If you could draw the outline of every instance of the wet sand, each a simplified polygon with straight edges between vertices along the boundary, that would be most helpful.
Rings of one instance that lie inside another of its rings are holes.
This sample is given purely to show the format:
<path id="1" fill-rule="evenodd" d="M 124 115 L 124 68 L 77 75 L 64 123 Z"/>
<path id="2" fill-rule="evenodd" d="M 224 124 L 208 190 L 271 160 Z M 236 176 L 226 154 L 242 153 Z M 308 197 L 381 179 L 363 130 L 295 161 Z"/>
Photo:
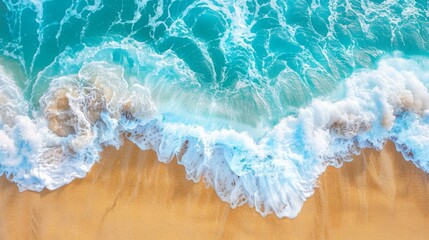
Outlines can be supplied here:
<path id="1" fill-rule="evenodd" d="M 320 186 L 312 197 L 307 200 L 301 212 L 296 219 L 279 219 L 272 215 L 263 218 L 255 210 L 245 206 L 233 209 L 219 199 L 212 189 L 206 189 L 203 183 L 196 184 L 186 179 L 184 168 L 175 163 L 163 164 L 156 161 L 154 152 L 148 151 L 141 151 L 129 141 L 121 149 L 107 148 L 103 153 L 100 163 L 96 164 L 86 178 L 76 180 L 70 184 L 55 191 L 29 192 L 19 193 L 16 186 L 2 177 L 0 183 L 0 239 L 181 239 L 429 239 L 429 175 L 418 169 L 410 162 L 404 161 L 401 155 L 395 151 L 393 144 L 389 143 L 383 151 L 366 150 L 351 163 L 346 163 L 341 169 L 329 168 L 319 179 Z"/>

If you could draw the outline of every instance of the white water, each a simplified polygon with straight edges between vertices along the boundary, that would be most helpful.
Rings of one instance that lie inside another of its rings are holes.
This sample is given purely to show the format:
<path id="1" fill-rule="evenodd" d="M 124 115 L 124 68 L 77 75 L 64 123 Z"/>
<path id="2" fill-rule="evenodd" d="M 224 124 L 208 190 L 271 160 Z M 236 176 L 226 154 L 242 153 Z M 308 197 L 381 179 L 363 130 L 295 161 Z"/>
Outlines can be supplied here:
<path id="1" fill-rule="evenodd" d="M 0 66 L 0 174 L 4 174 L 22 190 L 40 191 L 44 188 L 55 189 L 84 176 L 99 159 L 99 154 L 103 147 L 109 145 L 120 147 L 124 134 L 142 149 L 152 149 L 157 152 L 160 161 L 168 162 L 175 156 L 180 155 L 179 163 L 184 165 L 189 179 L 199 181 L 203 176 L 206 183 L 215 189 L 220 198 L 235 207 L 247 203 L 263 215 L 274 213 L 280 217 L 295 217 L 299 212 L 305 200 L 313 194 L 318 176 L 330 165 L 341 166 L 342 162 L 351 160 L 351 155 L 366 147 L 381 149 L 386 140 L 392 140 L 407 159 L 423 170 L 429 173 L 429 59 L 422 57 L 406 59 L 398 55 L 382 58 L 375 70 L 363 69 L 348 78 L 335 95 L 316 99 L 308 106 L 299 110 L 297 115 L 284 118 L 260 138 L 253 137 L 246 133 L 227 129 L 210 131 L 201 127 L 164 119 L 162 113 L 158 112 L 148 90 L 141 85 L 128 83 L 121 67 L 101 62 L 83 63 L 77 74 L 64 75 L 53 80 L 49 88 L 40 99 L 41 110 L 29 113 L 28 105 L 21 92 L 14 82 L 14 74 Z"/>

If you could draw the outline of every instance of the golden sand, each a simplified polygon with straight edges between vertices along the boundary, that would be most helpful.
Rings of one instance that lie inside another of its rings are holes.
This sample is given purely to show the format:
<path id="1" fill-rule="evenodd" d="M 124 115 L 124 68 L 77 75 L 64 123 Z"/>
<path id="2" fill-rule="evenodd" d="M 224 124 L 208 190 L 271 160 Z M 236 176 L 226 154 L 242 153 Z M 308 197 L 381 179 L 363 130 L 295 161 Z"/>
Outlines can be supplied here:
<path id="1" fill-rule="evenodd" d="M 206 189 L 203 183 L 194 184 L 186 179 L 184 168 L 175 163 L 163 164 L 157 161 L 154 153 L 150 151 L 143 152 L 129 141 L 120 149 L 108 148 L 103 152 L 100 163 L 95 165 L 86 178 L 76 180 L 72 183 L 55 191 L 29 192 L 19 193 L 15 185 L 2 178 L 0 182 L 0 239 L 174 239 L 429 239 L 429 175 L 418 169 L 411 163 L 403 160 L 402 156 L 394 150 L 393 144 L 389 143 L 383 151 L 366 150 L 351 163 L 347 163 L 340 169 L 330 168 L 319 178 L 320 186 L 312 197 L 307 200 L 301 212 L 296 219 L 279 219 L 272 215 L 265 218 L 261 217 L 255 210 L 245 206 L 233 210 L 218 198 L 212 189 Z"/>

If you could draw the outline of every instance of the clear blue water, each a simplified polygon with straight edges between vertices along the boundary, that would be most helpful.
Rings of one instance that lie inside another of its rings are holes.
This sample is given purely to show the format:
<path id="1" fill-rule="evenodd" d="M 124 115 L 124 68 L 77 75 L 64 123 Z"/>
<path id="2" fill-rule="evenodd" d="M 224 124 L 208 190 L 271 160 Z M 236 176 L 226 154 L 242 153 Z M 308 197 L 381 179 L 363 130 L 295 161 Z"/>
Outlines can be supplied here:
<path id="1" fill-rule="evenodd" d="M 312 195 L 318 176 L 330 165 L 338 166 L 365 147 L 380 149 L 387 140 L 393 141 L 406 158 L 429 173 L 429 92 L 429 3 L 425 1 L 358 1 L 350 0 L 310 1 L 234 1 L 52 0 L 1 0 L 0 8 L 0 174 L 4 174 L 22 190 L 56 189 L 78 177 L 84 177 L 98 158 L 103 146 L 120 146 L 124 135 L 142 148 L 156 151 L 160 161 L 167 162 L 180 154 L 180 164 L 184 165 L 189 179 L 198 181 L 202 178 L 216 190 L 220 198 L 235 207 L 247 203 L 263 215 L 274 213 L 280 217 L 296 217 L 305 199 Z"/>

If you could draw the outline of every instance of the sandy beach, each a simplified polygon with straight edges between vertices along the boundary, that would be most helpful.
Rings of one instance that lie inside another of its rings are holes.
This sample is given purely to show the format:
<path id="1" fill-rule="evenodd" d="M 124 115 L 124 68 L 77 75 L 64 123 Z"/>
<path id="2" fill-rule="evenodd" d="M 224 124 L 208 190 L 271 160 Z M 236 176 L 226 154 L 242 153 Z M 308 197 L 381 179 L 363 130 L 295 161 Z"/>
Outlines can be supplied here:
<path id="1" fill-rule="evenodd" d="M 0 184 L 0 239 L 201 239 L 429 239 L 429 175 L 418 169 L 410 162 L 404 161 L 401 155 L 395 151 L 393 144 L 388 143 L 383 151 L 365 150 L 350 163 L 345 163 L 341 169 L 329 168 L 319 179 L 320 186 L 312 197 L 307 200 L 301 212 L 296 219 L 279 219 L 272 215 L 263 218 L 255 210 L 245 206 L 233 209 L 217 197 L 212 189 L 207 189 L 202 182 L 196 184 L 186 179 L 184 169 L 174 162 L 163 164 L 158 162 L 154 153 L 150 151 L 140 151 L 133 143 L 127 142 L 121 149 L 107 148 L 102 154 L 101 161 L 95 165 L 86 178 L 76 180 L 70 184 L 55 191 L 46 190 L 40 193 L 27 191 L 20 193 L 15 185 L 2 177 Z"/>

